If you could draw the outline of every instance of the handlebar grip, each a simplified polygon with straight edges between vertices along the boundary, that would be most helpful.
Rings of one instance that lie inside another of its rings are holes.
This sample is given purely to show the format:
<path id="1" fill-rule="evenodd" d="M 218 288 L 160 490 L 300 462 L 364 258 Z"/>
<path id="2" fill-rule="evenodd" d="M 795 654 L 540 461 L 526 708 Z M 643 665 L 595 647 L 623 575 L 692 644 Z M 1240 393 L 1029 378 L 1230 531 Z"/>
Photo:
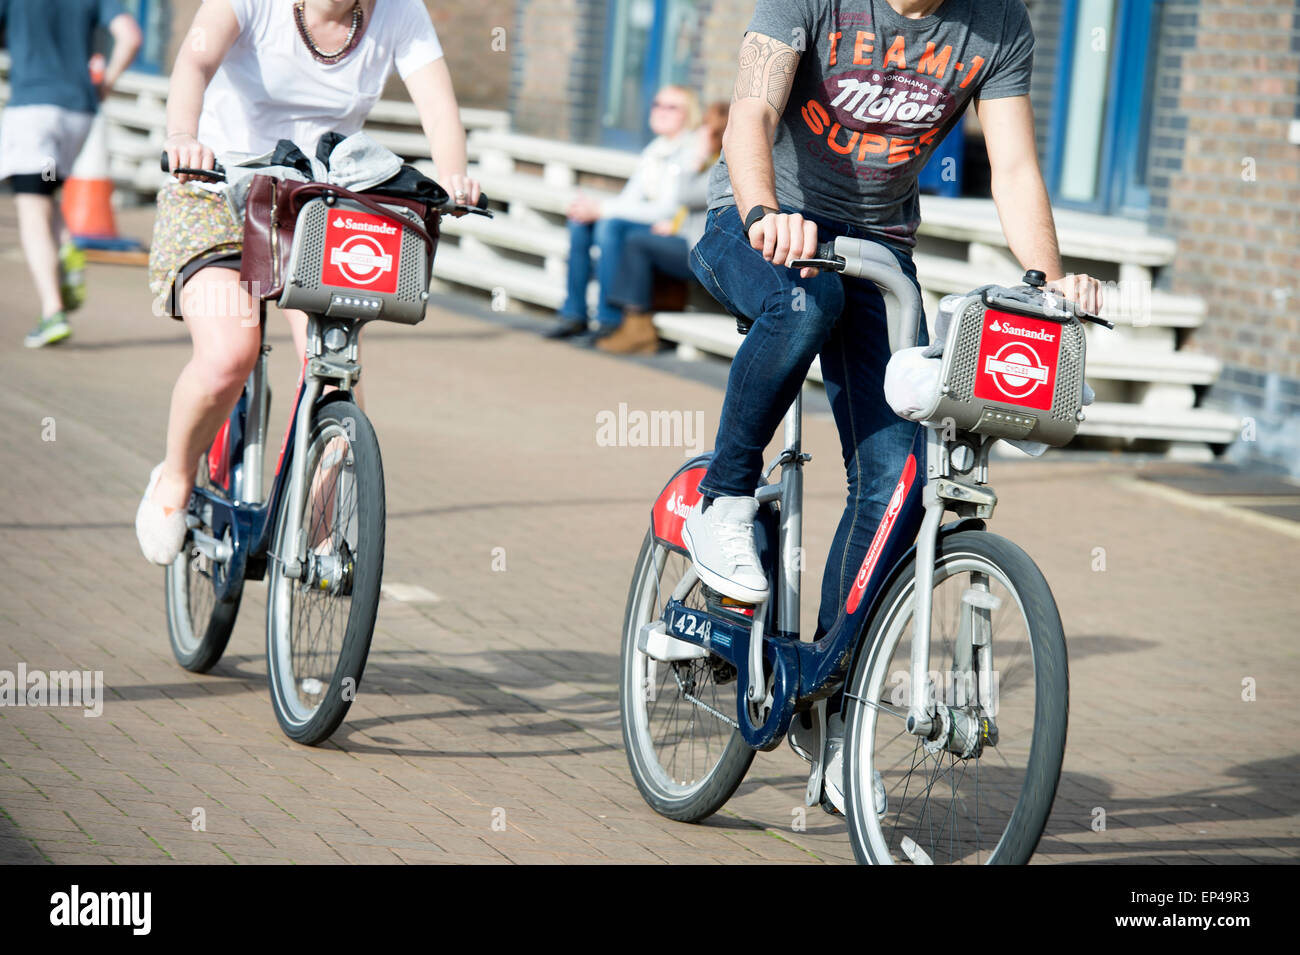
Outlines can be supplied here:
<path id="1" fill-rule="evenodd" d="M 174 170 L 171 169 L 168 155 L 164 150 L 160 157 L 160 170 L 165 173 L 184 174 L 208 179 L 214 181 L 225 181 L 226 177 L 224 169 L 220 163 L 214 161 L 213 169 L 202 169 L 183 167 L 179 167 Z"/>

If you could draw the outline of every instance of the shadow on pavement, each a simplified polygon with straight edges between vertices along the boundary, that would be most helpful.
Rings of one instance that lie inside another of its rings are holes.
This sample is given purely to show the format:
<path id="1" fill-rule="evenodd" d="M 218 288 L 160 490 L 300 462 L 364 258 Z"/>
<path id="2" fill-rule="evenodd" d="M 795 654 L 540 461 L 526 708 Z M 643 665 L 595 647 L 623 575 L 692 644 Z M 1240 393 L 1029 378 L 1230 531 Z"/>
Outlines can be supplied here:
<path id="1" fill-rule="evenodd" d="M 1267 847 L 1295 853 L 1300 847 L 1300 838 L 1224 838 L 1221 832 L 1207 832 L 1204 839 L 1165 840 L 1133 843 L 1122 839 L 1125 831 L 1174 825 L 1185 827 L 1236 820 L 1290 818 L 1300 815 L 1300 753 L 1233 766 L 1224 770 L 1222 774 L 1240 781 L 1179 792 L 1120 798 L 1110 795 L 1114 787 L 1104 779 L 1093 775 L 1063 772 L 1053 814 L 1048 823 L 1039 852 L 1106 854 L 1105 861 L 1149 863 L 1155 861 L 1189 862 L 1189 856 L 1217 856 L 1228 852 L 1249 857 L 1254 861 L 1269 861 L 1264 856 L 1253 856 L 1251 851 Z M 1106 830 L 1089 832 L 1093 812 L 1067 823 L 1061 807 L 1068 805 L 1102 808 L 1105 812 Z M 1148 848 L 1153 854 L 1115 860 L 1110 852 L 1140 853 Z M 1081 845 L 1079 838 L 1091 835 L 1096 838 L 1097 846 Z"/>

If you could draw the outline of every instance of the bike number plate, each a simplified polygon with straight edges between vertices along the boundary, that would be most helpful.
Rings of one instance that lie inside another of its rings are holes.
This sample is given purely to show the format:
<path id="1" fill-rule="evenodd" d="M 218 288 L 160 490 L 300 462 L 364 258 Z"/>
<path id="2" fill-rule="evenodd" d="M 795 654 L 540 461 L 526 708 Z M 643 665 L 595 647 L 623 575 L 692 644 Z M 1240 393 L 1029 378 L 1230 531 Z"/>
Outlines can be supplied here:
<path id="1" fill-rule="evenodd" d="M 710 618 L 707 614 L 688 611 L 675 610 L 670 612 L 667 629 L 670 636 L 707 646 L 711 645 L 714 638 L 714 632 Z M 730 643 L 729 637 L 726 642 Z"/>

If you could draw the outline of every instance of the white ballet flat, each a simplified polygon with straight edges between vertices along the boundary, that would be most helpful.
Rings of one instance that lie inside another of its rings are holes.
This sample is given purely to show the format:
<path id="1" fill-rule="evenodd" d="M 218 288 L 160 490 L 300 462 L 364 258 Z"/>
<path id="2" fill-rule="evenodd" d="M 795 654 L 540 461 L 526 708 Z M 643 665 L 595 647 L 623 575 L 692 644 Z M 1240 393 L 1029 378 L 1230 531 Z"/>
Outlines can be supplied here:
<path id="1" fill-rule="evenodd" d="M 179 508 L 167 514 L 162 506 L 154 503 L 150 499 L 158 483 L 163 465 L 161 463 L 153 469 L 144 495 L 138 507 L 135 524 L 139 545 L 144 556 L 152 563 L 165 566 L 173 563 L 183 547 L 186 532 L 185 509 Z"/>

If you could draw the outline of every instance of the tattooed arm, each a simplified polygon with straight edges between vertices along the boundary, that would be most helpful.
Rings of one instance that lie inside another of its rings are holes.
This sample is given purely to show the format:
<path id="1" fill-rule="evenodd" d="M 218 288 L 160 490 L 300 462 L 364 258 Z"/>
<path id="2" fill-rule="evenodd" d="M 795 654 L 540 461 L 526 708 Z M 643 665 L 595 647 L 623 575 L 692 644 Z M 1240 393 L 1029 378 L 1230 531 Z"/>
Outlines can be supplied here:
<path id="1" fill-rule="evenodd" d="M 753 207 L 762 206 L 775 210 L 779 207 L 774 184 L 772 147 L 778 123 L 786 107 L 800 54 L 784 43 L 762 34 L 748 33 L 744 37 L 739 54 L 739 66 L 728 124 L 722 141 L 738 213 L 743 220 Z M 749 232 L 750 244 L 769 261 L 781 264 L 816 252 L 817 227 L 798 214 L 773 213 L 754 223 Z"/>

